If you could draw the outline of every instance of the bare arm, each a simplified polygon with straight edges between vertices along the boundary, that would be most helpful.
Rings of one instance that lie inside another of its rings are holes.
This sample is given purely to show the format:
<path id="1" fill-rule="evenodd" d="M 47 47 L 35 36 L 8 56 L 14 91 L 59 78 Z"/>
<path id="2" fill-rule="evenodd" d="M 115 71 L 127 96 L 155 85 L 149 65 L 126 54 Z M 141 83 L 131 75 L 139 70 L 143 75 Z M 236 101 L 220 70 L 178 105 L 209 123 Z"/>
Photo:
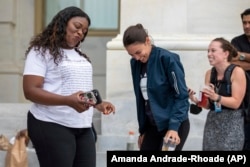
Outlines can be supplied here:
<path id="1" fill-rule="evenodd" d="M 238 61 L 232 61 L 231 63 L 238 65 L 244 69 L 246 71 L 250 70 L 250 63 L 245 61 L 241 61 L 237 60 Z"/>
<path id="2" fill-rule="evenodd" d="M 239 67 L 236 67 L 232 74 L 231 78 L 232 86 L 232 96 L 230 97 L 221 96 L 221 98 L 220 103 L 225 106 L 236 109 L 239 108 L 240 104 L 241 104 L 245 94 L 246 88 L 246 80 L 245 73 L 243 69 Z M 209 89 L 211 90 L 206 90 L 204 91 L 207 96 L 212 100 L 215 101 L 218 99 L 219 95 L 215 92 L 214 93 L 214 89 Z M 211 88 L 215 86 L 211 84 Z"/>
<path id="3" fill-rule="evenodd" d="M 35 103 L 41 104 L 44 105 L 66 105 L 71 107 L 75 109 L 76 111 L 81 112 L 82 112 L 88 109 L 90 107 L 85 105 L 84 106 L 85 102 L 81 100 L 79 94 L 80 96 L 81 91 L 80 91 L 68 96 L 64 96 L 52 93 L 47 91 L 43 89 L 44 78 L 40 76 L 30 75 L 24 75 L 23 78 L 23 89 L 26 100 L 27 99 Z"/>
<path id="4" fill-rule="evenodd" d="M 243 68 L 238 68 L 236 67 L 232 74 L 231 80 L 232 84 L 232 97 L 230 98 L 231 97 L 224 98 L 223 102 L 222 100 L 221 102 L 226 106 L 237 109 L 241 104 L 245 94 L 246 88 L 246 79 L 245 72 L 241 69 Z"/>
<path id="5" fill-rule="evenodd" d="M 250 63 L 250 53 L 242 52 L 238 52 L 238 57 L 240 54 L 244 54 L 245 56 L 245 61 L 249 63 Z"/>
<path id="6" fill-rule="evenodd" d="M 246 71 L 250 70 L 250 53 L 240 52 L 239 51 L 237 57 L 235 57 L 232 59 L 232 63 L 238 65 L 244 69 Z M 239 58 L 241 54 L 244 54 L 245 56 L 245 60 L 243 61 L 239 60 Z"/>

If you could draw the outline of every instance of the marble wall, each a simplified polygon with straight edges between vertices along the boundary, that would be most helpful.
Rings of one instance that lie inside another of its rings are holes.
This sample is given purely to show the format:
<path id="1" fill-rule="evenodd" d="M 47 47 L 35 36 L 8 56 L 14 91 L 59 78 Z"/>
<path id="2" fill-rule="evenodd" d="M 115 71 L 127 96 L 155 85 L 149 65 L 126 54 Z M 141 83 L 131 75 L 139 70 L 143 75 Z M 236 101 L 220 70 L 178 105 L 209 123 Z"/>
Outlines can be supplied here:
<path id="1" fill-rule="evenodd" d="M 16 0 L 2 1 L 0 3 L 0 9 L 1 13 L 0 18 L 0 64 L 0 89 L 1 91 L 0 102 L 18 102 L 23 100 L 23 98 L 21 83 L 22 82 L 21 77 L 23 63 L 24 57 L 24 53 L 28 43 L 28 39 L 32 36 L 34 29 L 34 1 L 32 0 L 14 1 Z"/>
<path id="2" fill-rule="evenodd" d="M 187 84 L 197 90 L 199 85 L 203 81 L 203 77 L 206 70 L 210 67 L 207 61 L 206 52 L 209 42 L 216 37 L 224 37 L 230 40 L 234 36 L 243 33 L 241 22 L 240 14 L 244 9 L 250 7 L 250 0 L 244 0 L 239 1 L 233 0 L 212 0 L 208 1 L 192 0 L 121 0 L 120 13 L 120 32 L 116 37 L 112 38 L 88 37 L 87 42 L 83 47 L 90 56 L 93 62 L 94 70 L 94 81 L 95 87 L 99 88 L 105 98 L 112 101 L 116 106 L 117 111 L 115 115 L 106 116 L 102 115 L 100 119 L 101 125 L 100 133 L 105 136 L 126 136 L 129 130 L 134 129 L 137 133 L 137 127 L 135 101 L 132 86 L 129 62 L 130 58 L 124 49 L 122 43 L 122 36 L 125 29 L 130 25 L 138 23 L 142 23 L 147 29 L 155 44 L 170 50 L 179 54 L 185 69 Z M 19 103 L 28 102 L 23 98 L 22 85 L 22 72 L 24 60 L 24 53 L 28 45 L 28 42 L 34 33 L 34 0 L 24 0 L 20 1 L 14 0 L 5 1 L 1 0 L 0 3 L 0 30 L 0 89 L 1 91 L 0 102 L 6 102 Z M 202 127 L 206 114 L 205 110 L 201 115 L 190 115 L 192 128 L 190 133 L 192 138 L 198 136 L 199 142 L 201 137 Z"/>

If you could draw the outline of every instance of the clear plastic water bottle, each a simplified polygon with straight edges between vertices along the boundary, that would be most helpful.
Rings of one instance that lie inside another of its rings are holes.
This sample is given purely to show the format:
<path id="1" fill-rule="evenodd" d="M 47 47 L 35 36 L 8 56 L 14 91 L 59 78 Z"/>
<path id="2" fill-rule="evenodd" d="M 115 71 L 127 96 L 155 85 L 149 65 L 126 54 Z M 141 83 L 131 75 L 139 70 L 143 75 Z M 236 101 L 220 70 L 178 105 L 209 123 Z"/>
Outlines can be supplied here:
<path id="1" fill-rule="evenodd" d="M 127 141 L 127 150 L 132 151 L 130 150 L 135 150 L 135 135 L 134 131 L 130 130 L 129 133 Z"/>
<path id="2" fill-rule="evenodd" d="M 172 142 L 171 138 L 169 139 L 165 139 L 164 137 L 163 142 L 162 151 L 175 151 L 176 144 L 173 142 Z"/>

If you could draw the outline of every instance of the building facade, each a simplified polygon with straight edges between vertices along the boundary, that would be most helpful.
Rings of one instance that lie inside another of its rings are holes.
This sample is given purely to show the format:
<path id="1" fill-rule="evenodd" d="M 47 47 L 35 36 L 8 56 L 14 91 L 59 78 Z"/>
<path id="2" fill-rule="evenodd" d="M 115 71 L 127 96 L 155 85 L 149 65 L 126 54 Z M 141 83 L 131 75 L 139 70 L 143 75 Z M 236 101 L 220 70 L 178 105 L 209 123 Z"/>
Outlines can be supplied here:
<path id="1" fill-rule="evenodd" d="M 112 101 L 116 106 L 116 115 L 106 116 L 96 113 L 94 118 L 98 129 L 98 133 L 104 137 L 113 137 L 113 145 L 118 146 L 117 136 L 123 137 L 127 135 L 128 131 L 132 129 L 137 131 L 135 100 L 133 92 L 129 61 L 130 58 L 124 49 L 122 43 L 122 36 L 125 29 L 130 25 L 141 23 L 146 27 L 153 40 L 156 45 L 163 47 L 179 54 L 185 70 L 187 85 L 198 90 L 198 86 L 203 82 L 205 71 L 210 67 L 207 60 L 207 48 L 210 41 L 216 37 L 224 37 L 230 40 L 234 36 L 243 33 L 240 14 L 244 10 L 250 7 L 250 0 L 244 0 L 239 1 L 231 0 L 212 0 L 208 1 L 192 0 L 120 0 L 119 13 L 119 30 L 116 34 L 88 36 L 83 47 L 84 51 L 89 55 L 93 63 L 94 69 L 94 86 L 99 89 L 103 97 Z M 36 32 L 39 22 L 37 14 L 40 10 L 41 0 L 0 0 L 0 74 L 0 103 L 30 103 L 23 97 L 22 84 L 22 76 L 24 61 L 24 54 L 30 39 Z M 191 131 L 187 143 L 198 142 L 200 147 L 203 129 L 202 126 L 206 116 L 206 111 L 197 116 L 190 115 L 191 121 Z M 100 138 L 101 145 L 112 146 Z M 187 144 L 186 149 L 190 149 Z"/>

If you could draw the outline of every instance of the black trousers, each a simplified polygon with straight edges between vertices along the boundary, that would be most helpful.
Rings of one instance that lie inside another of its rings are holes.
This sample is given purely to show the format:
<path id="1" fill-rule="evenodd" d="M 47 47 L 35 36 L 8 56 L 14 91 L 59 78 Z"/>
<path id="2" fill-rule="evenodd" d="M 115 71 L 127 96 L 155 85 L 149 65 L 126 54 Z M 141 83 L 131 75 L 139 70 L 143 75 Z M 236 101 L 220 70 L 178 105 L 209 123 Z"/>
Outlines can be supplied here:
<path id="1" fill-rule="evenodd" d="M 157 126 L 151 126 L 147 127 L 145 132 L 144 134 L 144 138 L 141 146 L 140 151 L 161 151 L 163 143 L 163 138 L 165 135 L 167 131 L 167 130 L 160 132 L 159 133 L 156 127 Z M 177 151 L 181 151 L 184 145 L 189 133 L 190 127 L 190 123 L 188 118 L 187 120 L 186 120 L 182 122 L 178 131 L 178 134 L 180 138 L 180 144 L 176 146 L 175 150 Z"/>
<path id="2" fill-rule="evenodd" d="M 94 134 L 92 128 L 70 128 L 53 123 L 41 121 L 36 119 L 29 111 L 28 114 L 28 133 L 31 140 L 36 151 L 40 167 L 96 167 L 96 154 L 95 141 Z"/>

